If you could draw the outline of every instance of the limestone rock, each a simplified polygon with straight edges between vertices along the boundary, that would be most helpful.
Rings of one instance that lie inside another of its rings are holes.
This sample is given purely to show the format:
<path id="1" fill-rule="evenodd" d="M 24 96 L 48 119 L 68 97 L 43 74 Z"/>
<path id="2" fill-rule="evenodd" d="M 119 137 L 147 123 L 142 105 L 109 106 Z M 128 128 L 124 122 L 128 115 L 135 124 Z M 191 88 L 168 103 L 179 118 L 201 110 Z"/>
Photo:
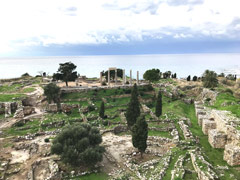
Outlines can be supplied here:
<path id="1" fill-rule="evenodd" d="M 214 129 L 216 129 L 216 122 L 212 120 L 204 119 L 202 123 L 202 130 L 205 135 L 208 135 L 209 130 Z"/>
<path id="2" fill-rule="evenodd" d="M 27 116 L 32 114 L 35 113 L 35 108 L 34 108 L 30 106 L 24 106 L 23 108 L 23 112 L 24 116 Z"/>
<path id="3" fill-rule="evenodd" d="M 227 142 L 227 135 L 224 133 L 215 129 L 211 129 L 213 130 L 209 130 L 208 133 L 208 140 L 210 144 L 213 148 L 225 148 L 225 146 Z"/>
<path id="4" fill-rule="evenodd" d="M 240 165 L 240 148 L 239 146 L 235 146 L 231 144 L 229 144 L 225 146 L 224 155 L 224 160 L 227 161 L 228 164 L 232 166 L 239 165 Z"/>

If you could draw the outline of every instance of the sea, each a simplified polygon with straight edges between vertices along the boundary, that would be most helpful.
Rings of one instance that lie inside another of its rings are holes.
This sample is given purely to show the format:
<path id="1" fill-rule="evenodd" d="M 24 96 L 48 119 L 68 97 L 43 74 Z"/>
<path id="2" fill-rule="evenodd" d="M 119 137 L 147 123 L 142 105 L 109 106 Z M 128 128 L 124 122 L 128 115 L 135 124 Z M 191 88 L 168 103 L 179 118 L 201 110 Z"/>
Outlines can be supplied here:
<path id="1" fill-rule="evenodd" d="M 184 78 L 189 75 L 194 76 L 201 76 L 206 69 L 213 70 L 217 72 L 217 73 L 236 74 L 240 77 L 240 54 L 162 54 L 158 55 L 121 55 L 87 56 L 64 56 L 58 57 L 54 56 L 48 57 L 27 57 L 5 58 L 0 57 L 0 79 L 14 78 L 19 77 L 26 72 L 33 76 L 39 75 L 39 71 L 45 72 L 49 75 L 51 75 L 57 71 L 60 63 L 71 62 L 77 66 L 76 70 L 80 75 L 84 75 L 88 77 L 99 77 L 100 72 L 108 70 L 109 67 L 113 67 L 125 69 L 127 75 L 129 76 L 131 69 L 133 74 L 133 78 L 136 78 L 138 70 L 141 79 L 145 71 L 149 69 L 156 68 L 160 69 L 161 72 L 170 71 L 173 73 L 177 73 L 177 78 Z"/>

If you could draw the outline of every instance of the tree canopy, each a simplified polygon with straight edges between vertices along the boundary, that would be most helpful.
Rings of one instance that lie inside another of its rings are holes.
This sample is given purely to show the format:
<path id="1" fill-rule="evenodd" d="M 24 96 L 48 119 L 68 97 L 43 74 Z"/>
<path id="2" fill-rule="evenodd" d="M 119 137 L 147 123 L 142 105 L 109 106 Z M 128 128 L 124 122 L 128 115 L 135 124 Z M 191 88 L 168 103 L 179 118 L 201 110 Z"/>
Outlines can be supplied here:
<path id="1" fill-rule="evenodd" d="M 53 75 L 53 79 L 58 80 L 63 80 L 66 84 L 67 87 L 68 85 L 68 81 L 75 81 L 75 80 L 77 77 L 77 71 L 73 71 L 75 70 L 77 66 L 74 64 L 70 62 L 65 62 L 67 63 L 60 63 L 59 69 L 58 69 L 57 73 L 54 73 Z"/>
<path id="2" fill-rule="evenodd" d="M 159 91 L 157 99 L 156 107 L 155 112 L 156 116 L 158 117 L 162 115 L 162 96 L 161 91 Z"/>
<path id="3" fill-rule="evenodd" d="M 104 106 L 104 102 L 102 101 L 99 112 L 99 116 L 103 119 L 104 117 L 105 107 Z"/>
<path id="4" fill-rule="evenodd" d="M 217 73 L 213 71 L 207 70 L 206 70 L 203 75 L 202 82 L 203 80 L 203 86 L 207 88 L 213 88 L 218 86 L 218 84 Z"/>
<path id="5" fill-rule="evenodd" d="M 104 151 L 104 147 L 98 145 L 102 142 L 102 138 L 100 134 L 98 129 L 87 124 L 81 123 L 83 124 L 73 124 L 75 125 L 65 127 L 61 133 L 53 140 L 53 143 L 51 149 L 51 153 L 55 154 L 60 155 L 61 160 L 65 163 L 69 163 L 73 166 L 77 166 L 81 165 L 92 166 L 103 159 L 102 155 Z"/>
<path id="6" fill-rule="evenodd" d="M 138 150 L 141 152 L 141 156 L 145 151 L 147 147 L 148 130 L 148 125 L 146 121 L 145 122 L 145 118 L 142 114 L 137 120 L 136 122 L 132 128 L 132 142 L 134 147 L 139 149 Z"/>
<path id="7" fill-rule="evenodd" d="M 53 83 L 51 83 L 47 85 L 44 88 L 44 94 L 47 98 L 48 103 L 53 103 L 51 102 L 58 103 L 59 101 L 60 91 L 60 87 L 59 87 L 55 84 Z"/>
<path id="8" fill-rule="evenodd" d="M 133 89 L 132 87 L 131 96 L 130 103 L 128 105 L 127 111 L 125 115 L 126 115 L 127 123 L 129 127 L 132 127 L 136 122 L 138 116 L 139 118 L 140 112 L 140 104 L 138 98 L 138 93 L 137 86 L 135 83 Z"/>
<path id="9" fill-rule="evenodd" d="M 160 80 L 160 76 L 161 78 L 160 74 L 160 70 L 158 69 L 149 69 L 151 70 L 147 70 L 143 75 L 143 77 L 144 79 L 149 81 L 152 82 Z"/>

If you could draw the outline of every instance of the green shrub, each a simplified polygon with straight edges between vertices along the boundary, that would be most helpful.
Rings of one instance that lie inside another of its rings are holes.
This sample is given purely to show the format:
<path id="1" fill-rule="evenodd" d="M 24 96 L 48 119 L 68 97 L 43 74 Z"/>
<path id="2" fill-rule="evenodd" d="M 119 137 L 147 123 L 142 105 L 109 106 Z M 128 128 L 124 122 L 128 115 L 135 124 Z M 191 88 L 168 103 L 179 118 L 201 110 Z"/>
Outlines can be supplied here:
<path id="1" fill-rule="evenodd" d="M 90 112 L 95 110 L 95 106 L 91 105 L 88 105 L 88 111 Z"/>
<path id="2" fill-rule="evenodd" d="M 61 160 L 65 163 L 68 163 L 73 166 L 77 166 L 81 165 L 88 166 L 92 166 L 96 164 L 97 162 L 102 161 L 102 155 L 104 151 L 104 148 L 99 144 L 102 142 L 102 138 L 97 128 L 90 126 L 92 125 L 81 123 L 83 124 L 73 124 L 75 125 L 65 127 L 61 133 L 57 135 L 57 136 L 53 141 L 53 143 L 51 149 L 51 153 L 54 154 L 60 155 Z"/>

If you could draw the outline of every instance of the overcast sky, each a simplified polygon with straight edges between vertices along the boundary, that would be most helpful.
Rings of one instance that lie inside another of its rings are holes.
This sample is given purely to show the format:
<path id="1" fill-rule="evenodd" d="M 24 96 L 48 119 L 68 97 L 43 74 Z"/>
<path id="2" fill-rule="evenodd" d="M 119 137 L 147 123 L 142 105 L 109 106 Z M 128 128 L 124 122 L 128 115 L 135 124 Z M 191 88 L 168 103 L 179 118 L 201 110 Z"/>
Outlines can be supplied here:
<path id="1" fill-rule="evenodd" d="M 79 55 L 118 54 L 145 54 L 178 53 L 240 53 L 240 0 L 0 0 L 0 56 L 16 56 Z"/>

